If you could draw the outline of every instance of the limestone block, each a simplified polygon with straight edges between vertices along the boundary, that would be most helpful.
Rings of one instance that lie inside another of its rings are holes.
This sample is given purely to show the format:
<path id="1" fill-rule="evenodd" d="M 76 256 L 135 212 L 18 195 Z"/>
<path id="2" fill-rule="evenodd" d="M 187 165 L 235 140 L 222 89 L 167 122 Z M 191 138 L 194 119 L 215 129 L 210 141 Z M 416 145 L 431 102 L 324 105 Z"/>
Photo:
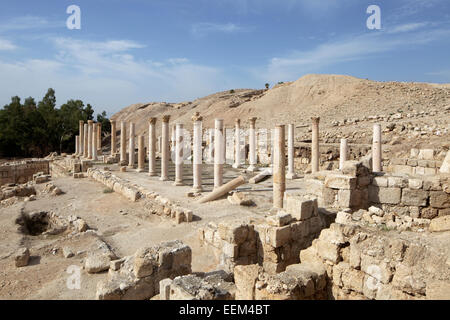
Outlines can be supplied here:
<path id="1" fill-rule="evenodd" d="M 369 188 L 369 201 L 373 203 L 394 204 L 396 204 L 400 203 L 401 197 L 401 188 L 387 188 L 370 185 Z"/>
<path id="2" fill-rule="evenodd" d="M 435 232 L 450 231 L 450 216 L 448 215 L 440 217 L 439 217 L 432 220 L 429 227 L 429 231 L 431 232 Z"/>
<path id="3" fill-rule="evenodd" d="M 291 214 L 284 212 L 279 212 L 279 213 L 273 216 L 270 216 L 266 218 L 266 221 L 269 225 L 277 227 L 281 227 L 287 225 L 292 221 L 292 217 Z"/>
<path id="4" fill-rule="evenodd" d="M 414 190 L 406 188 L 402 190 L 402 204 L 406 205 L 415 206 L 426 206 L 427 204 L 428 192 L 421 190 Z"/>
<path id="5" fill-rule="evenodd" d="M 406 165 L 393 165 L 393 172 L 399 174 L 413 174 L 413 167 Z"/>
<path id="6" fill-rule="evenodd" d="M 326 260 L 334 264 L 336 264 L 340 261 L 339 246 L 335 244 L 328 241 L 325 241 L 321 239 L 317 239 L 319 240 L 316 242 L 316 246 L 318 254 L 322 257 L 322 259 Z"/>
<path id="7" fill-rule="evenodd" d="M 409 189 L 418 190 L 422 188 L 423 184 L 423 180 L 419 179 L 409 179 L 408 182 L 408 187 Z"/>
<path id="8" fill-rule="evenodd" d="M 441 166 L 439 171 L 442 173 L 450 173 L 450 149 L 447 153 L 445 158 Z"/>
<path id="9" fill-rule="evenodd" d="M 28 265 L 30 257 L 30 252 L 28 248 L 20 248 L 15 254 L 14 259 L 16 268 L 17 267 L 23 267 Z"/>
<path id="10" fill-rule="evenodd" d="M 434 150 L 432 149 L 421 149 L 420 151 L 419 149 L 418 159 L 421 160 L 433 160 L 434 158 Z"/>
<path id="11" fill-rule="evenodd" d="M 441 209 L 450 208 L 450 195 L 445 192 L 441 191 L 430 191 L 430 205 L 434 208 L 439 208 Z"/>
<path id="12" fill-rule="evenodd" d="M 275 248 L 281 247 L 287 243 L 291 240 L 291 227 L 289 226 L 285 226 L 283 227 L 270 227 L 267 229 L 266 238 L 266 242 Z"/>
<path id="13" fill-rule="evenodd" d="M 235 267 L 234 272 L 234 280 L 237 288 L 236 295 L 236 300 L 254 300 L 255 296 L 255 288 L 256 282 L 258 278 L 259 273 L 262 272 L 262 268 L 255 264 L 253 265 L 242 266 L 240 265 Z"/>
<path id="14" fill-rule="evenodd" d="M 295 241 L 301 240 L 302 238 L 307 237 L 310 233 L 310 224 L 311 220 L 306 220 L 302 221 L 294 222 L 290 224 L 291 228 L 291 238 Z"/>
<path id="15" fill-rule="evenodd" d="M 356 178 L 351 176 L 340 174 L 328 174 L 325 179 L 325 187 L 335 189 L 337 189 L 352 190 L 356 188 Z"/>
<path id="16" fill-rule="evenodd" d="M 388 176 L 388 187 L 393 188 L 403 188 L 407 187 L 408 183 L 408 179 L 407 179 L 400 177 L 394 177 L 390 176 L 389 178 Z"/>
<path id="17" fill-rule="evenodd" d="M 317 198 L 307 197 L 303 197 L 297 194 L 286 193 L 286 212 L 290 214 L 294 218 L 298 220 L 304 220 L 308 219 L 317 214 L 318 210 L 318 203 Z"/>
<path id="18" fill-rule="evenodd" d="M 376 176 L 375 178 L 374 176 L 372 183 L 374 186 L 383 187 L 388 187 L 388 178 L 386 177 L 380 176 Z"/>

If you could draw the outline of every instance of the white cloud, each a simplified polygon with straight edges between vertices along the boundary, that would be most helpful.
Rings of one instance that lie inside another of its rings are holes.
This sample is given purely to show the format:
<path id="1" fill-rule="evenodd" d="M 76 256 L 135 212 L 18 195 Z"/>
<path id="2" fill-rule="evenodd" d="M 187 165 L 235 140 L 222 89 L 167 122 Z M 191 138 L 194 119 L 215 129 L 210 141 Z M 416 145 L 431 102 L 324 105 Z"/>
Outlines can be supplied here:
<path id="1" fill-rule="evenodd" d="M 418 23 L 409 23 L 401 25 L 395 26 L 392 28 L 387 27 L 387 33 L 391 33 L 392 34 L 396 33 L 409 32 L 417 30 L 425 27 L 429 25 L 429 23 L 427 22 L 422 22 Z"/>
<path id="2" fill-rule="evenodd" d="M 26 59 L 22 61 L 8 62 L 0 60 L 0 97 L 5 100 L 0 101 L 0 105 L 8 103 L 9 97 L 16 95 L 23 97 L 32 96 L 39 100 L 49 87 L 55 88 L 59 105 L 72 98 L 82 99 L 85 103 L 90 103 L 96 108 L 96 112 L 106 110 L 111 114 L 132 103 L 152 101 L 179 101 L 193 99 L 223 89 L 226 78 L 220 69 L 194 63 L 185 58 L 176 57 L 158 61 L 137 59 L 132 51 L 144 47 L 141 43 L 125 40 L 101 41 L 89 41 L 67 38 L 55 38 L 50 40 L 56 53 L 53 59 L 40 60 L 34 59 Z"/>
<path id="3" fill-rule="evenodd" d="M 11 41 L 5 39 L 1 39 L 0 37 L 0 51 L 5 50 L 3 51 L 9 50 L 13 50 L 17 48 Z"/>
<path id="4" fill-rule="evenodd" d="M 17 17 L 4 22 L 0 23 L 0 32 L 13 31 L 21 31 L 31 29 L 35 30 L 39 29 L 50 28 L 57 28 L 65 26 L 65 22 L 61 20 L 62 21 L 50 21 L 46 18 L 37 16 L 27 15 L 25 16 Z"/>
<path id="5" fill-rule="evenodd" d="M 198 24 L 194 24 L 191 28 L 191 33 L 196 36 L 205 36 L 212 33 L 228 33 L 245 32 L 250 30 L 250 28 L 246 27 L 239 26 L 235 24 L 231 23 L 224 24 L 210 23 L 196 23 Z"/>
<path id="6" fill-rule="evenodd" d="M 423 45 L 441 39 L 447 39 L 450 35 L 450 30 L 446 29 L 435 29 L 420 32 L 401 34 L 390 34 L 386 32 L 373 32 L 351 37 L 347 37 L 340 40 L 321 44 L 311 50 L 303 51 L 296 51 L 283 57 L 276 57 L 272 58 L 266 67 L 260 78 L 272 81 L 287 80 L 294 80 L 303 74 L 313 72 L 317 72 L 323 67 L 349 61 L 364 59 L 377 54 L 388 52 L 399 49 L 405 46 L 418 45 Z"/>

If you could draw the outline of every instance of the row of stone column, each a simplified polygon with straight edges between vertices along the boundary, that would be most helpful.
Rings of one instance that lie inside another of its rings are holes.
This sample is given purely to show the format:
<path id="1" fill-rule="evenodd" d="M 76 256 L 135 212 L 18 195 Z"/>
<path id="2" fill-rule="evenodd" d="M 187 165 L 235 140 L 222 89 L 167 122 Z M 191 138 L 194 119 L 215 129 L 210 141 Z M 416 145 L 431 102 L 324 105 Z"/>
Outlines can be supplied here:
<path id="1" fill-rule="evenodd" d="M 89 159 L 96 160 L 98 159 L 98 151 L 101 150 L 101 134 L 102 130 L 101 123 L 94 123 L 93 120 L 88 120 L 86 124 L 84 121 L 80 120 L 79 123 L 79 135 L 75 135 L 75 154 L 82 157 Z"/>
<path id="2" fill-rule="evenodd" d="M 286 178 L 292 179 L 296 177 L 294 167 L 294 124 L 289 124 L 288 129 L 288 171 L 286 175 L 285 154 L 285 125 L 277 125 L 274 132 L 273 155 L 273 199 L 275 207 L 282 207 Z M 202 191 L 202 181 L 201 177 L 202 167 L 202 117 L 197 113 L 192 117 L 193 123 L 193 188 L 196 193 Z M 214 158 L 214 189 L 223 185 L 223 166 L 225 162 L 225 140 L 223 119 L 215 119 Z M 175 153 L 175 186 L 183 185 L 183 125 L 178 123 L 175 127 L 174 135 L 171 137 Z M 161 154 L 161 175 L 160 180 L 167 181 L 170 155 L 169 142 L 169 115 L 164 115 L 162 119 Z M 156 118 L 149 118 L 149 148 L 148 152 L 149 162 L 149 176 L 157 176 L 155 163 L 156 153 Z M 319 118 L 315 116 L 312 120 L 312 151 L 311 164 L 313 173 L 319 171 L 320 154 L 319 149 Z M 373 172 L 381 172 L 381 126 L 377 123 L 374 127 L 373 144 Z M 254 170 L 256 163 L 256 148 L 255 125 L 256 118 L 252 118 L 250 124 L 249 158 L 250 170 Z M 130 124 L 129 158 L 128 165 L 134 167 L 135 159 L 135 124 Z M 235 128 L 235 163 L 233 167 L 237 168 L 240 164 L 240 121 L 236 119 Z M 138 136 L 138 172 L 144 171 L 145 162 L 144 143 L 144 136 Z M 126 161 L 126 122 L 122 121 L 121 126 L 121 137 L 120 160 L 123 165 Z M 343 166 L 343 163 L 347 160 L 348 146 L 346 139 L 341 139 L 340 156 L 340 170 Z M 115 121 L 111 120 L 112 135 L 111 142 L 111 153 L 116 154 L 116 126 Z"/>

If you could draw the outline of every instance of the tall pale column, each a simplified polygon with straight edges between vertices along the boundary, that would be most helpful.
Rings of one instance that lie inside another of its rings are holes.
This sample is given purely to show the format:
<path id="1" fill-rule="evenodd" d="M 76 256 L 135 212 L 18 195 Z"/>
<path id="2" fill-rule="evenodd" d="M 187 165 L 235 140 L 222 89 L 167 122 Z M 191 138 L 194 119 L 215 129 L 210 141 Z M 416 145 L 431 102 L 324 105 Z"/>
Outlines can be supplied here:
<path id="1" fill-rule="evenodd" d="M 79 151 L 78 153 L 80 156 L 83 155 L 84 149 L 84 121 L 80 120 L 79 123 Z"/>
<path id="2" fill-rule="evenodd" d="M 88 142 L 89 132 L 88 127 L 89 127 L 87 123 L 85 123 L 84 126 L 84 131 L 83 129 L 84 134 L 83 145 L 83 156 L 84 158 L 88 158 Z"/>
<path id="3" fill-rule="evenodd" d="M 88 120 L 88 159 L 92 159 L 92 154 L 93 136 L 93 122 L 92 120 Z"/>
<path id="4" fill-rule="evenodd" d="M 339 170 L 342 170 L 344 163 L 348 158 L 348 146 L 347 139 L 341 139 L 340 142 L 340 157 L 339 166 Z"/>
<path id="5" fill-rule="evenodd" d="M 116 143 L 117 145 L 116 138 L 116 121 L 114 120 L 110 120 L 111 124 L 111 156 L 114 156 L 116 153 Z"/>
<path id="6" fill-rule="evenodd" d="M 127 160 L 126 153 L 126 122 L 122 120 L 121 125 L 120 146 L 120 165 L 125 165 Z"/>
<path id="7" fill-rule="evenodd" d="M 233 164 L 233 168 L 239 168 L 241 164 L 241 149 L 240 126 L 240 119 L 236 119 L 235 122 L 235 147 L 235 163 Z"/>
<path id="8" fill-rule="evenodd" d="M 290 179 L 294 179 L 298 177 L 295 173 L 294 162 L 294 124 L 289 124 L 288 127 L 288 169 L 287 178 Z"/>
<path id="9" fill-rule="evenodd" d="M 75 155 L 78 155 L 79 153 L 79 135 L 76 135 L 75 138 Z"/>
<path id="10" fill-rule="evenodd" d="M 283 202 L 284 194 L 286 186 L 285 175 L 285 125 L 277 125 L 274 132 L 273 161 L 273 208 L 283 208 Z"/>
<path id="11" fill-rule="evenodd" d="M 130 125 L 129 144 L 129 160 L 128 167 L 130 168 L 134 168 L 135 164 L 135 124 L 131 122 Z"/>
<path id="12" fill-rule="evenodd" d="M 312 169 L 312 173 L 318 172 L 319 170 L 320 153 L 319 152 L 319 125 L 320 117 L 312 117 L 312 144 L 311 148 L 312 150 L 311 161 Z"/>
<path id="13" fill-rule="evenodd" d="M 175 180 L 174 185 L 177 186 L 182 186 L 183 184 L 183 161 L 184 157 L 183 150 L 183 124 L 179 123 L 176 124 L 175 139 L 176 137 L 175 144 Z"/>
<path id="14" fill-rule="evenodd" d="M 102 135 L 102 125 L 101 123 L 97 123 L 97 150 L 100 150 L 101 149 Z"/>
<path id="15" fill-rule="evenodd" d="M 149 161 L 149 175 L 151 176 L 155 176 L 157 175 L 156 170 L 156 122 L 157 118 L 150 118 L 149 121 L 149 149 L 148 153 Z"/>
<path id="16" fill-rule="evenodd" d="M 211 130 L 208 130 L 208 145 L 207 162 L 209 163 L 213 163 L 214 161 L 214 130 L 210 129 Z"/>
<path id="17" fill-rule="evenodd" d="M 145 141 L 144 136 L 140 135 L 139 137 L 138 135 L 138 167 L 137 172 L 143 172 L 145 169 Z"/>
<path id="18" fill-rule="evenodd" d="M 374 124 L 373 131 L 373 136 L 372 157 L 372 171 L 375 172 L 381 172 L 382 170 L 382 161 L 381 130 L 381 125 L 379 124 Z"/>
<path id="19" fill-rule="evenodd" d="M 256 154 L 256 121 L 257 119 L 258 118 L 254 117 L 249 119 L 250 123 L 249 136 L 249 167 L 246 169 L 249 171 L 254 171 L 256 168 L 257 161 Z"/>
<path id="20" fill-rule="evenodd" d="M 176 124 L 173 124 L 171 130 L 171 153 L 173 153 L 173 155 L 176 151 Z M 174 158 L 175 159 L 176 155 Z"/>
<path id="21" fill-rule="evenodd" d="M 93 124 L 92 139 L 92 158 L 95 162 L 96 161 L 98 160 L 97 153 L 97 144 L 98 140 L 97 135 L 98 137 L 98 132 L 97 127 L 98 127 L 96 123 Z"/>
<path id="22" fill-rule="evenodd" d="M 162 119 L 162 134 L 161 149 L 162 147 L 161 154 L 161 175 L 160 180 L 165 181 L 169 180 L 168 175 L 168 170 L 170 154 L 169 145 L 169 123 L 170 117 L 169 115 L 165 115 Z"/>
<path id="23" fill-rule="evenodd" d="M 224 148 L 225 150 L 225 145 L 223 137 L 224 126 L 223 125 L 223 119 L 215 119 L 214 143 L 214 188 L 217 188 L 223 185 L 223 168 L 225 161 L 224 155 L 225 155 Z"/>
<path id="24" fill-rule="evenodd" d="M 192 117 L 193 123 L 193 192 L 202 192 L 202 122 L 203 118 L 197 113 Z"/>

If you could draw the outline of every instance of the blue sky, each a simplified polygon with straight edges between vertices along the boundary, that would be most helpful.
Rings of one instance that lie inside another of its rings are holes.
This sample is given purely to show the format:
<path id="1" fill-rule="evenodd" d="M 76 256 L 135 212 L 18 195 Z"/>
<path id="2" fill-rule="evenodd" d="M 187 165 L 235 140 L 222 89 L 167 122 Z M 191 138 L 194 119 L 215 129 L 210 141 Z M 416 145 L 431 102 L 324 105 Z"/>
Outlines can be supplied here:
<path id="1" fill-rule="evenodd" d="M 56 0 L 52 1 L 2 0 L 0 4 L 0 106 L 9 103 L 11 96 L 18 95 L 23 98 L 32 96 L 39 100 L 50 86 L 56 90 L 58 105 L 73 97 L 93 105 L 96 112 L 107 111 L 109 115 L 132 103 L 155 101 L 175 102 L 189 100 L 219 91 L 237 88 L 262 88 L 266 82 L 293 81 L 308 73 L 345 74 L 382 81 L 405 81 L 450 82 L 450 0 L 185 0 Z M 369 15 L 365 12 L 369 5 L 378 5 L 381 10 L 381 30 L 369 30 L 365 23 Z M 71 5 L 78 5 L 81 10 L 81 30 L 68 30 L 66 8 Z"/>

